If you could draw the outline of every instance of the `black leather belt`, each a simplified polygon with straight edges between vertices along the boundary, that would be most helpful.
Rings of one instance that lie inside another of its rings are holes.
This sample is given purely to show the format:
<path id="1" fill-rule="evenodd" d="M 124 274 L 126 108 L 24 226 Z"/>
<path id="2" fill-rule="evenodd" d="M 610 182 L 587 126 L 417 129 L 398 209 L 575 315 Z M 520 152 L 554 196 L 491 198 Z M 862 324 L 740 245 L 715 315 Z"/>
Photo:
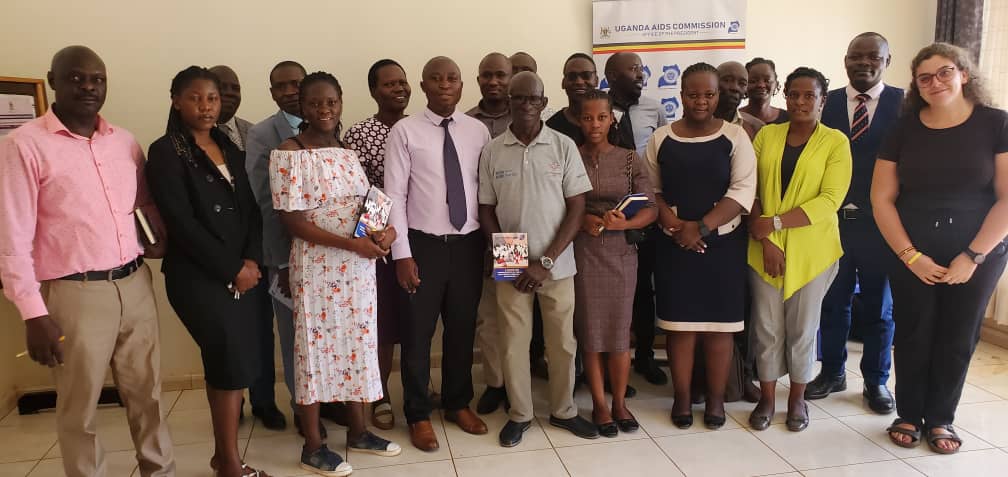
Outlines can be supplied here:
<path id="1" fill-rule="evenodd" d="M 119 267 L 107 270 L 99 271 L 90 271 L 68 275 L 60 278 L 60 280 L 85 281 L 110 281 L 117 280 L 128 277 L 142 266 L 144 262 L 142 256 L 138 256 L 137 258 Z"/>
<path id="2" fill-rule="evenodd" d="M 409 229 L 409 233 L 414 233 L 426 238 L 446 243 L 452 243 L 468 237 L 474 233 L 479 233 L 479 231 L 475 231 L 468 234 L 454 234 L 438 235 L 430 234 L 414 229 Z"/>

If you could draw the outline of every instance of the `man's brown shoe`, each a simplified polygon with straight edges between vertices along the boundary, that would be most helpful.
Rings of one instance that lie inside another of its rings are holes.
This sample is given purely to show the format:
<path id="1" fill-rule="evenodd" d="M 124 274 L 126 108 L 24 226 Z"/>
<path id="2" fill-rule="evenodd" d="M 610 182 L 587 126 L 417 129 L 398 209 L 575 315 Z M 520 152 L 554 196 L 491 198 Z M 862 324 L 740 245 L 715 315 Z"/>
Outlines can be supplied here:
<path id="1" fill-rule="evenodd" d="M 410 436 L 411 442 L 416 448 L 428 452 L 438 451 L 439 445 L 430 420 L 427 420 L 409 424 Z"/>
<path id="2" fill-rule="evenodd" d="M 488 433 L 488 429 L 485 423 L 470 409 L 467 407 L 454 411 L 447 411 L 444 416 L 448 421 L 456 423 L 465 433 L 480 435 Z"/>

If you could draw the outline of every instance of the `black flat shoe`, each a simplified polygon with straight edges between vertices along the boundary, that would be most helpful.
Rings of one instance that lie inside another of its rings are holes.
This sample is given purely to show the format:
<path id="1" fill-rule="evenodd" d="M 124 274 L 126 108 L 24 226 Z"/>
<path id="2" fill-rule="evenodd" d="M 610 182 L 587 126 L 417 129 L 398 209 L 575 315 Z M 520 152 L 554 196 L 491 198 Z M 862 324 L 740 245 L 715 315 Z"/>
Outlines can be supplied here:
<path id="1" fill-rule="evenodd" d="M 672 415 L 671 418 L 672 421 L 675 426 L 680 429 L 687 429 L 691 427 L 693 423 L 693 416 L 691 413 L 684 415 Z"/>
<path id="2" fill-rule="evenodd" d="M 253 416 L 259 418 L 267 429 L 274 430 L 283 430 L 287 427 L 286 419 L 282 412 L 274 404 L 258 408 L 253 408 L 252 411 Z"/>
<path id="3" fill-rule="evenodd" d="M 513 447 L 519 444 L 522 440 L 524 432 L 530 428 L 531 421 L 523 422 L 517 422 L 509 420 L 502 429 L 499 434 L 499 444 L 503 447 Z"/>
<path id="4" fill-rule="evenodd" d="M 789 430 L 793 432 L 800 432 L 807 428 L 809 424 L 808 409 L 807 403 L 803 402 L 805 416 L 787 416 L 786 425 Z"/>
<path id="5" fill-rule="evenodd" d="M 611 421 L 603 424 L 597 424 L 598 434 L 604 437 L 613 438 L 617 436 L 619 431 L 618 427 L 616 423 Z"/>
<path id="6" fill-rule="evenodd" d="M 589 421 L 577 415 L 568 419 L 561 419 L 551 415 L 549 421 L 551 425 L 568 430 L 573 434 L 584 439 L 595 439 L 599 437 L 599 432 L 595 425 Z"/>
<path id="7" fill-rule="evenodd" d="M 748 421 L 752 429 L 760 431 L 767 429 L 770 425 L 772 419 L 772 415 L 758 414 L 754 411 L 750 415 Z"/>
<path id="8" fill-rule="evenodd" d="M 629 433 L 633 433 L 639 430 L 639 424 L 637 420 L 633 418 L 628 419 L 619 419 L 615 421 L 618 427 L 620 432 Z"/>
<path id="9" fill-rule="evenodd" d="M 634 371 L 644 377 L 646 381 L 654 385 L 664 385 L 668 383 L 668 377 L 653 359 L 649 360 L 635 360 Z"/>
<path id="10" fill-rule="evenodd" d="M 846 376 L 842 374 L 838 376 L 829 376 L 821 373 L 808 384 L 804 392 L 804 398 L 810 400 L 822 399 L 834 392 L 839 392 L 847 389 Z"/>
<path id="11" fill-rule="evenodd" d="M 889 414 L 895 411 L 895 407 L 894 399 L 888 388 L 884 385 L 871 386 L 866 384 L 863 391 L 863 396 L 868 402 L 869 408 L 877 414 Z"/>
<path id="12" fill-rule="evenodd" d="M 720 428 L 724 425 L 726 421 L 726 417 L 724 415 L 720 416 L 713 415 L 705 413 L 703 418 L 705 427 L 711 430 L 715 430 Z"/>
<path id="13" fill-rule="evenodd" d="M 497 410 L 501 404 L 507 404 L 507 395 L 504 387 L 494 387 L 488 386 L 478 401 L 476 408 L 476 413 L 483 415 L 491 413 Z"/>

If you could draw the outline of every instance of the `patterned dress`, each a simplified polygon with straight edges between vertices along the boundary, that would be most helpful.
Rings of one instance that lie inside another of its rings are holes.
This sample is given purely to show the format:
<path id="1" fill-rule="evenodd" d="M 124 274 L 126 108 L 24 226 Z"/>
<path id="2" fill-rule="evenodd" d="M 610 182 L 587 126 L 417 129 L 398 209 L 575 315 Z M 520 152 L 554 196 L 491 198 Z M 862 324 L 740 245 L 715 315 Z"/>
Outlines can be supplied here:
<path id="1" fill-rule="evenodd" d="M 319 245 L 294 237 L 290 260 L 290 276 L 294 307 L 295 400 L 299 404 L 342 401 L 369 402 L 381 399 L 382 393 L 377 354 L 375 265 L 373 261 L 346 250 Z M 354 151 L 332 147 L 292 151 L 273 150 L 270 157 L 270 180 L 274 209 L 286 211 L 304 211 L 307 220 L 324 230 L 343 237 L 351 237 L 369 184 Z"/>

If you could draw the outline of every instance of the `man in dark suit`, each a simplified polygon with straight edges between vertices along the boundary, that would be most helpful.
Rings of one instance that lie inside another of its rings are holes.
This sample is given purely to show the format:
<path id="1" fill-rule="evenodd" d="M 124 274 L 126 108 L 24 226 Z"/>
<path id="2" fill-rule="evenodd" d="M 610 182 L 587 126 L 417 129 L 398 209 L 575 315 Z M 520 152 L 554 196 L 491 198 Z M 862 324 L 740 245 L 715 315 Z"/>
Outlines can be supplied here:
<path id="1" fill-rule="evenodd" d="M 889 251 L 873 218 L 869 196 L 874 165 L 878 151 L 887 132 L 898 118 L 905 91 L 882 83 L 882 76 L 891 59 L 887 40 L 879 33 L 868 32 L 857 35 L 850 43 L 844 61 L 850 85 L 829 92 L 822 116 L 822 123 L 849 134 L 853 160 L 853 174 L 848 194 L 839 213 L 840 231 L 844 254 L 839 263 L 839 272 L 824 300 L 820 327 L 822 364 L 822 371 L 806 388 L 805 399 L 819 399 L 846 388 L 845 363 L 847 356 L 846 344 L 851 327 L 851 302 L 857 286 L 863 312 L 856 316 L 858 328 L 863 330 L 864 350 L 860 365 L 864 383 L 863 394 L 872 410 L 883 415 L 894 411 L 893 397 L 886 385 L 891 365 L 891 349 L 893 336 L 892 303 L 888 280 L 884 267 Z"/>
<path id="2" fill-rule="evenodd" d="M 218 128 L 228 136 L 240 150 L 245 151 L 245 145 L 247 141 L 248 130 L 253 126 L 251 122 L 237 116 L 236 114 L 241 103 L 241 86 L 237 75 L 232 68 L 225 65 L 218 65 L 209 69 L 218 76 L 220 84 L 221 110 L 218 122 Z"/>

